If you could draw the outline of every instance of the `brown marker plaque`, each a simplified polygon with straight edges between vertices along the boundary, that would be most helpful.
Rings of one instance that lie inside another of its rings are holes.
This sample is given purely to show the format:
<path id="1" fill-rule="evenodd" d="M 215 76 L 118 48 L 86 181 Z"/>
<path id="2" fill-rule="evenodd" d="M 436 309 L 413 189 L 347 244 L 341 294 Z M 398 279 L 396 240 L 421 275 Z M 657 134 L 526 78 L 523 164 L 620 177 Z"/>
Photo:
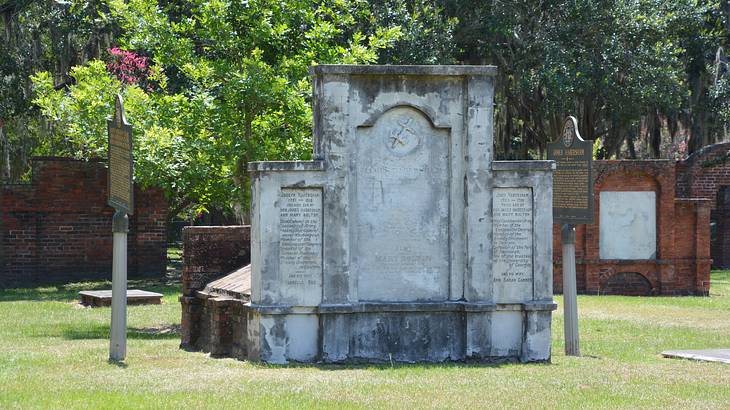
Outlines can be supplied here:
<path id="1" fill-rule="evenodd" d="M 126 121 L 123 104 L 121 96 L 117 95 L 115 103 L 115 112 L 114 119 L 108 122 L 109 145 L 108 150 L 108 204 L 118 210 L 127 214 L 133 214 L 133 159 L 132 128 Z"/>
<path id="2" fill-rule="evenodd" d="M 562 134 L 558 141 L 548 144 L 548 159 L 556 161 L 556 169 L 553 175 L 553 219 L 555 223 L 570 224 L 588 224 L 593 223 L 593 205 L 594 207 L 592 172 L 593 140 L 585 141 L 581 138 L 577 128 L 577 120 L 573 117 L 568 117 L 565 123 Z"/>

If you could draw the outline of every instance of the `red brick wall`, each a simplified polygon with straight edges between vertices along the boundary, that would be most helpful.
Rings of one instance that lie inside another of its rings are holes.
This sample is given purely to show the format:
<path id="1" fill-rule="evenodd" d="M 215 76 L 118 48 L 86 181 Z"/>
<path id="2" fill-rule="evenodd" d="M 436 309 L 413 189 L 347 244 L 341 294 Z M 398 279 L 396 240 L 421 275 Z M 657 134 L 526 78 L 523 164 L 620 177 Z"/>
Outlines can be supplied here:
<path id="1" fill-rule="evenodd" d="M 730 186 L 730 143 L 722 143 L 720 144 L 710 145 L 695 153 L 679 164 L 678 172 L 682 171 L 685 175 L 678 182 L 678 188 L 682 189 L 680 197 L 687 198 L 702 198 L 712 200 L 712 209 L 716 209 L 717 206 L 716 201 L 719 190 L 724 186 Z"/>
<path id="2" fill-rule="evenodd" d="M 203 289 L 207 283 L 221 276 L 250 263 L 250 226 L 238 225 L 240 226 L 195 226 L 183 228 L 183 265 L 182 280 L 183 296 L 194 296 L 195 291 Z"/>
<path id="3" fill-rule="evenodd" d="M 107 169 L 103 161 L 80 161 L 63 158 L 43 158 L 33 159 L 33 176 L 30 184 L 1 186 L 0 204 L 0 287 L 42 283 L 57 283 L 84 279 L 111 278 L 112 250 L 111 224 L 113 209 L 107 206 Z M 164 275 L 166 267 L 166 234 L 167 202 L 161 189 L 142 190 L 135 186 L 135 214 L 130 217 L 130 231 L 128 237 L 128 270 L 130 275 Z"/>
<path id="4" fill-rule="evenodd" d="M 216 298 L 197 297 L 196 292 L 205 288 L 208 283 L 232 271 L 250 263 L 250 226 L 195 226 L 183 228 L 183 251 L 182 294 L 180 301 L 182 306 L 181 323 L 181 348 L 206 351 L 215 356 L 232 354 L 236 357 L 245 358 L 245 349 L 236 342 L 245 332 L 245 320 L 240 309 L 243 301 L 220 300 Z"/>
<path id="5" fill-rule="evenodd" d="M 730 267 L 730 194 L 730 152 L 730 143 L 722 143 L 705 147 L 677 165 L 677 186 L 678 196 L 685 198 L 703 198 L 710 200 L 712 211 L 711 220 L 715 227 L 714 239 L 711 245 L 711 254 L 714 266 L 725 268 Z"/>
<path id="6" fill-rule="evenodd" d="M 678 164 L 670 160 L 649 160 L 645 161 L 595 161 L 594 166 L 594 180 L 595 204 L 594 223 L 590 225 L 579 225 L 576 230 L 576 269 L 578 290 L 582 293 L 624 294 L 628 295 L 651 294 L 673 295 L 678 294 L 706 294 L 709 285 L 710 257 L 710 201 L 702 199 L 676 199 L 676 190 L 686 189 L 679 186 L 677 175 Z M 600 195 L 601 191 L 652 191 L 656 193 L 657 209 L 657 255 L 655 260 L 602 260 L 599 253 L 600 213 Z M 556 292 L 562 292 L 562 250 L 560 238 L 560 226 L 555 225 L 553 230 L 554 254 L 554 288 Z"/>

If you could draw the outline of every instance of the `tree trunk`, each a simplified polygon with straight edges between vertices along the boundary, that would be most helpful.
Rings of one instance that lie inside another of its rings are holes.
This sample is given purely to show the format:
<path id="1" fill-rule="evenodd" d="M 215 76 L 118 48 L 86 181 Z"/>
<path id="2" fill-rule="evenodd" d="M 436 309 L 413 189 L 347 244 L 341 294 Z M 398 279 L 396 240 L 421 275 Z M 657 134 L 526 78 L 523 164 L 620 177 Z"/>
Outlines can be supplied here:
<path id="1" fill-rule="evenodd" d="M 1 182 L 6 183 L 10 183 L 11 173 L 10 152 L 10 148 L 8 139 L 4 132 L 4 122 L 0 119 L 0 142 L 2 142 L 3 151 L 3 155 L 2 174 Z"/>
<path id="2" fill-rule="evenodd" d="M 4 33 L 4 42 L 7 44 L 14 45 L 12 27 L 12 10 L 9 10 L 2 14 L 5 32 Z"/>
<path id="3" fill-rule="evenodd" d="M 657 110 L 653 110 L 653 111 L 647 118 L 647 132 L 649 135 L 649 151 L 652 158 L 656 159 L 661 157 L 661 119 L 658 114 Z"/>
<path id="4" fill-rule="evenodd" d="M 240 157 L 236 162 L 236 174 L 234 177 L 234 182 L 238 187 L 240 191 L 240 196 L 238 200 L 238 203 L 234 204 L 234 209 L 239 223 L 246 225 L 246 224 L 250 224 L 250 178 L 247 171 L 248 159 L 244 157 Z"/>
<path id="5" fill-rule="evenodd" d="M 688 70 L 688 84 L 690 88 L 689 108 L 690 114 L 690 137 L 688 147 L 688 155 L 709 144 L 709 137 L 706 124 L 707 118 L 706 112 L 707 94 L 706 74 L 704 65 L 704 61 L 692 61 Z"/>
<path id="6" fill-rule="evenodd" d="M 633 138 L 631 136 L 627 136 L 626 139 L 630 159 L 636 159 L 636 152 Z"/>

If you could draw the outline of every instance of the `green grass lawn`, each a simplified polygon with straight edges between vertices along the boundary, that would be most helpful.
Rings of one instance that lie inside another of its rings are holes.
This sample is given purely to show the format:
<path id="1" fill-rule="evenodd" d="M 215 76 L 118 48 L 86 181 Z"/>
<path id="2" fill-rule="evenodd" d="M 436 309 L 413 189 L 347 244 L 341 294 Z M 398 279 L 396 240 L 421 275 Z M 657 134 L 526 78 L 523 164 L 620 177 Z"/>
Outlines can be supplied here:
<path id="1" fill-rule="evenodd" d="M 204 354 L 178 350 L 179 338 L 175 332 L 180 320 L 179 287 L 150 282 L 129 284 L 165 294 L 162 305 L 129 307 L 128 358 L 123 366 L 107 363 L 110 308 L 81 308 L 76 302 L 76 293 L 82 289 L 110 287 L 109 283 L 98 282 L 54 287 L 0 291 L 0 408 L 305 408 L 502 408 L 604 408 L 730 408 L 730 365 L 661 358 L 659 352 L 668 349 L 730 347 L 730 272 L 714 272 L 711 297 L 650 297 L 579 296 L 581 359 L 563 355 L 562 304 L 553 320 L 553 363 L 489 365 L 463 364 L 356 366 L 266 366 L 228 359 L 213 359 Z"/>

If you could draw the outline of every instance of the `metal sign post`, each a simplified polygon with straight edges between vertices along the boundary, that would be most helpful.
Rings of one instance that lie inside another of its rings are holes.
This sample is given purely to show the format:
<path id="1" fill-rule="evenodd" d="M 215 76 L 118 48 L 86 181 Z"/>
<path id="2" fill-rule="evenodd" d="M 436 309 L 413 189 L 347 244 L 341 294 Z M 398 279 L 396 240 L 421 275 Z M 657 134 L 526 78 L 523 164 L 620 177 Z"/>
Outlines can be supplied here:
<path id="1" fill-rule="evenodd" d="M 577 310 L 576 263 L 575 258 L 575 224 L 589 224 L 593 222 L 593 208 L 592 153 L 593 141 L 584 141 L 580 136 L 577 126 L 577 120 L 572 116 L 567 118 L 559 141 L 548 144 L 548 159 L 555 160 L 557 165 L 553 180 L 553 222 L 563 224 L 562 229 L 563 295 L 565 347 L 565 354 L 571 356 L 580 356 Z"/>
<path id="2" fill-rule="evenodd" d="M 571 224 L 563 224 L 561 232 L 562 245 L 563 277 L 564 333 L 565 341 L 565 351 L 566 355 L 575 356 L 580 356 L 578 325 L 577 314 L 577 294 L 576 277 L 575 254 L 575 226 Z"/>
<path id="3" fill-rule="evenodd" d="M 115 112 L 114 119 L 108 122 L 109 145 L 108 150 L 108 204 L 116 209 L 112 222 L 113 240 L 112 295 L 112 307 L 110 345 L 109 360 L 114 361 L 122 361 L 126 357 L 127 291 L 127 252 L 128 214 L 133 214 L 133 181 L 132 128 L 126 121 L 121 95 L 117 95 L 115 103 Z"/>

